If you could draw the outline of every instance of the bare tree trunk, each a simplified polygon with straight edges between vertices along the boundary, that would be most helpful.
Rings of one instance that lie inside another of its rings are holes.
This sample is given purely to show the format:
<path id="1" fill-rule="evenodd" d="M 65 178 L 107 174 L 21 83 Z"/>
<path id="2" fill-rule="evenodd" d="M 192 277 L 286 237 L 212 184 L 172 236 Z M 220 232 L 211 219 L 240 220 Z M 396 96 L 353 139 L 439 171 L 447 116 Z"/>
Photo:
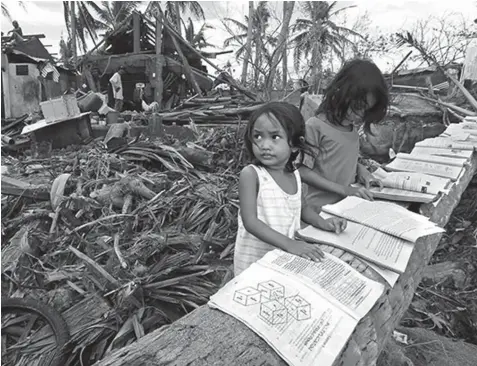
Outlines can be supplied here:
<path id="1" fill-rule="evenodd" d="M 162 38 L 163 20 L 163 16 L 162 12 L 159 12 L 156 17 L 156 43 L 155 56 L 156 54 L 155 63 L 155 99 L 159 106 L 162 111 L 163 89 L 163 84 L 162 71 L 164 62 L 164 58 L 162 54 Z"/>
<path id="2" fill-rule="evenodd" d="M 312 55 L 311 80 L 312 82 L 311 89 L 312 93 L 317 94 L 319 91 L 319 87 L 320 81 L 322 74 L 322 52 L 321 45 L 317 44 L 314 48 L 313 46 Z"/>
<path id="3" fill-rule="evenodd" d="M 280 62 L 280 57 L 286 57 L 286 46 L 288 35 L 289 26 L 295 3 L 294 1 L 285 1 L 283 4 L 283 21 L 281 30 L 278 36 L 278 44 L 276 49 L 272 56 L 270 72 L 267 78 L 266 87 L 268 91 L 272 91 L 273 84 L 275 77 L 277 68 Z M 287 70 L 284 70 L 284 78 Z"/>
<path id="4" fill-rule="evenodd" d="M 72 41 L 73 61 L 73 65 L 76 70 L 77 64 L 77 58 L 76 37 L 76 24 L 75 7 L 75 3 L 74 1 L 70 1 L 70 13 L 71 33 Z"/>
<path id="5" fill-rule="evenodd" d="M 249 1 L 249 14 L 247 34 L 247 40 L 244 59 L 242 71 L 241 81 L 243 85 L 245 85 L 247 76 L 248 66 L 249 61 L 251 57 L 252 32 L 253 22 L 253 16 L 254 8 L 253 1 Z"/>
<path id="6" fill-rule="evenodd" d="M 259 72 L 260 56 L 261 52 L 260 43 L 259 45 L 260 39 L 259 41 L 260 36 L 258 36 L 256 40 L 256 48 L 255 52 L 256 52 L 254 65 L 254 87 L 256 90 L 258 86 Z"/>

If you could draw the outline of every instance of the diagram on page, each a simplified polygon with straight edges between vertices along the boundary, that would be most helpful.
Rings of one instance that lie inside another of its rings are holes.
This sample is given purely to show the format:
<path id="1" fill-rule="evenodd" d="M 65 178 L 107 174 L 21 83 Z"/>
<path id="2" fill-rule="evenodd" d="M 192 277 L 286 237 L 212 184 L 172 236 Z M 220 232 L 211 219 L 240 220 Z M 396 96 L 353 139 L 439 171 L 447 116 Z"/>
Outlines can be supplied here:
<path id="1" fill-rule="evenodd" d="M 311 315 L 311 304 L 298 294 L 286 298 L 284 286 L 272 280 L 267 281 L 258 283 L 257 287 L 248 287 L 235 291 L 234 296 L 234 301 L 244 306 L 249 306 L 258 305 L 260 319 L 271 325 L 278 325 L 285 324 L 294 320 L 299 321 L 310 319 Z"/>

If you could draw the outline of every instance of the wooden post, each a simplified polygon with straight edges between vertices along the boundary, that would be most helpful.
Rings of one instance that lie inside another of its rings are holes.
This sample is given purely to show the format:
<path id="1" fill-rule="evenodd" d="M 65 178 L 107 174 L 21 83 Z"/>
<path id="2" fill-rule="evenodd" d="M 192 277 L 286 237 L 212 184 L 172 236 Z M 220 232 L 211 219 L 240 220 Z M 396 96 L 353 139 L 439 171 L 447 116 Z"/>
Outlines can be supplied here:
<path id="1" fill-rule="evenodd" d="M 157 113 L 152 113 L 149 119 L 149 133 L 151 137 L 164 136 L 165 132 L 164 127 L 162 121 L 162 117 Z"/>
<path id="2" fill-rule="evenodd" d="M 182 51 L 179 43 L 174 34 L 170 34 L 177 52 L 179 55 L 183 63 L 183 65 L 185 69 L 187 78 L 191 83 L 195 91 L 199 96 L 203 95 L 201 90 L 193 74 L 190 66 L 185 56 Z"/>
<path id="3" fill-rule="evenodd" d="M 132 14 L 133 20 L 133 52 L 136 53 L 140 52 L 141 49 L 140 44 L 140 15 L 137 11 Z"/>
<path id="4" fill-rule="evenodd" d="M 156 54 L 155 61 L 155 100 L 159 105 L 159 106 L 162 111 L 163 89 L 163 84 L 162 71 L 163 67 L 164 59 L 162 55 L 162 20 L 162 12 L 159 12 L 156 16 L 156 25 L 155 54 Z"/>

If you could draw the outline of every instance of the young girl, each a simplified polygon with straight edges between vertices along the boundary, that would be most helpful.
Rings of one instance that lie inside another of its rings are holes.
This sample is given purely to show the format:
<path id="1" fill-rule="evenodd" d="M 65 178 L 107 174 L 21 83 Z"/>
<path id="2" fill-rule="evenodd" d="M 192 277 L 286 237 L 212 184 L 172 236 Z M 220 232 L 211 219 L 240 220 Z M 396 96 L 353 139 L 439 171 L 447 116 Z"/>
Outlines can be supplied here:
<path id="1" fill-rule="evenodd" d="M 302 164 L 304 153 L 309 150 L 305 138 L 305 123 L 298 108 L 288 103 L 272 102 L 259 108 L 250 118 L 245 134 L 245 145 L 248 152 L 254 159 L 253 164 L 246 166 L 240 174 L 239 188 L 240 210 L 238 220 L 238 229 L 234 257 L 234 271 L 236 276 L 271 250 L 277 248 L 311 260 L 320 260 L 323 254 L 317 245 L 294 240 L 295 233 L 300 227 L 301 205 L 301 180 L 297 168 Z M 323 220 L 317 212 L 308 215 L 308 223 L 322 229 L 339 233 L 346 228 L 346 221 L 341 219 Z"/>
<path id="2" fill-rule="evenodd" d="M 351 188 L 350 184 L 356 181 L 361 183 L 367 188 L 372 184 L 382 185 L 380 181 L 374 179 L 364 166 L 358 163 L 359 149 L 359 137 L 355 124 L 364 122 L 364 130 L 370 133 L 370 124 L 380 122 L 386 115 L 389 101 L 387 85 L 381 72 L 375 64 L 367 60 L 356 59 L 346 63 L 332 81 L 325 93 L 323 101 L 317 111 L 315 116 L 306 121 L 306 138 L 309 143 L 319 148 L 314 158 L 308 159 L 305 165 L 318 175 L 313 176 L 306 167 L 301 168 L 303 181 L 309 186 L 305 201 L 306 203 L 302 214 L 304 223 L 314 219 L 316 212 L 320 212 L 323 205 L 334 203 L 349 195 L 357 195 L 367 199 L 372 199 L 372 194 L 366 189 Z"/>

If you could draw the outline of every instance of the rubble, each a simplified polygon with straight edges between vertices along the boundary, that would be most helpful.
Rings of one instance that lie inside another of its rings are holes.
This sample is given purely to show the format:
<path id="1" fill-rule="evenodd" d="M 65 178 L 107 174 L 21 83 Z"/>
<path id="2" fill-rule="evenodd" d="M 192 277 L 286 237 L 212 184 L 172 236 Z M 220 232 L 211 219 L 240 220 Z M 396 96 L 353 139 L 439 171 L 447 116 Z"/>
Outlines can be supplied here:
<path id="1" fill-rule="evenodd" d="M 198 132 L 196 141 L 188 146 L 179 144 L 171 136 L 153 140 L 127 137 L 127 144 L 109 150 L 97 139 L 86 145 L 74 145 L 61 149 L 53 149 L 49 158 L 32 158 L 31 151 L 12 156 L 2 156 L 2 165 L 7 164 L 8 170 L 2 176 L 2 290 L 4 295 L 31 298 L 48 303 L 61 311 L 70 329 L 72 350 L 67 364 L 75 364 L 82 357 L 91 363 L 102 358 L 109 351 L 124 346 L 153 330 L 170 323 L 203 304 L 232 275 L 231 256 L 235 236 L 238 201 L 237 190 L 239 164 L 234 157 L 241 143 L 237 129 L 223 129 L 218 131 L 206 130 Z M 26 348 L 19 365 L 32 365 L 44 349 L 36 341 Z"/>

